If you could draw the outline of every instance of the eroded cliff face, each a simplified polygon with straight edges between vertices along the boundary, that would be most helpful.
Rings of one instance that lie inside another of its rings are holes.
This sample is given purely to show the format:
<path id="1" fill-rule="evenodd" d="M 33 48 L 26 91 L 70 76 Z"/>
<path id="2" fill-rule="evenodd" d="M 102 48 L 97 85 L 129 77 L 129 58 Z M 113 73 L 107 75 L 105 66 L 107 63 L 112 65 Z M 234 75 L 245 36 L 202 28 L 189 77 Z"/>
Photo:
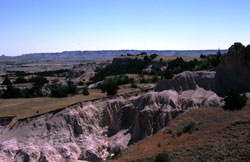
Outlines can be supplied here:
<path id="1" fill-rule="evenodd" d="M 179 74 L 174 77 L 173 80 L 160 80 L 156 86 L 155 91 L 159 91 L 158 92 L 171 89 L 180 92 L 190 89 L 204 88 L 204 89 L 213 91 L 223 97 L 227 91 L 231 89 L 237 89 L 242 92 L 249 92 L 250 90 L 250 45 L 246 47 L 239 43 L 236 43 L 230 47 L 227 54 L 226 54 L 221 57 L 221 61 L 218 66 L 213 69 L 209 71 L 201 71 L 193 72 L 187 71 Z"/>
<path id="2" fill-rule="evenodd" d="M 211 71 L 189 72 L 185 72 L 178 75 L 172 80 L 168 80 L 160 81 L 155 88 L 156 92 L 141 93 L 127 97 L 119 96 L 107 99 L 102 99 L 92 102 L 79 103 L 69 107 L 59 112 L 49 113 L 36 117 L 19 121 L 11 127 L 0 127 L 0 161 L 37 161 L 41 162 L 52 161 L 65 161 L 65 162 L 86 160 L 96 162 L 101 161 L 107 157 L 114 147 L 124 148 L 132 143 L 150 136 L 165 127 L 174 118 L 179 114 L 188 110 L 203 107 L 217 107 L 223 104 L 222 99 L 215 93 L 222 93 L 229 88 L 238 88 L 245 91 L 250 90 L 249 59 L 250 53 L 249 46 L 246 48 L 240 44 L 236 44 L 231 47 L 226 55 L 222 57 L 222 61 L 216 68 Z"/>
<path id="3" fill-rule="evenodd" d="M 48 113 L 44 115 L 19 121 L 12 127 L 2 127 L 0 135 L 0 161 L 38 161 L 42 162 L 49 161 L 77 161 L 86 160 L 96 162 L 103 160 L 108 156 L 113 147 L 125 148 L 132 143 L 147 137 L 155 133 L 164 127 L 174 118 L 179 114 L 193 108 L 218 106 L 221 105 L 221 99 L 213 92 L 198 88 L 199 89 L 185 91 L 180 94 L 175 91 L 170 90 L 161 92 L 151 92 L 139 94 L 128 97 L 116 97 L 112 99 L 103 99 L 93 102 L 79 103 L 56 113 Z"/>

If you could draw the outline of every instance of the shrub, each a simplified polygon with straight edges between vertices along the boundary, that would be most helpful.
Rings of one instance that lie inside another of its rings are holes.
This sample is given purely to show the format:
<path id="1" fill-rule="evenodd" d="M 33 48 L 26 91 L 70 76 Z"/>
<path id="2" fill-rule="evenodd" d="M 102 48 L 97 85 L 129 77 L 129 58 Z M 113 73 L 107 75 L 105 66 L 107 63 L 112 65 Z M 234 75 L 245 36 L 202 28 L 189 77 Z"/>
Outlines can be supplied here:
<path id="1" fill-rule="evenodd" d="M 35 76 L 37 77 L 33 77 L 28 81 L 30 82 L 36 84 L 34 85 L 38 85 L 42 86 L 47 83 L 48 83 L 48 81 L 45 77 L 39 76 Z"/>
<path id="2" fill-rule="evenodd" d="M 119 85 L 122 85 L 130 83 L 133 84 L 135 82 L 133 78 L 129 78 L 128 76 L 124 75 L 118 75 L 120 76 L 116 76 L 112 78 L 107 78 L 102 82 L 104 83 L 99 83 L 97 86 L 97 88 L 101 89 L 103 93 L 106 92 L 108 92 L 108 95 L 113 95 L 117 93 L 116 91 L 117 91 Z"/>
<path id="3" fill-rule="evenodd" d="M 29 92 L 27 92 L 25 97 L 29 98 L 34 97 L 42 97 L 43 95 L 43 94 L 41 90 L 42 86 L 40 85 L 33 85 L 33 87 L 32 88 L 27 91 Z"/>
<path id="4" fill-rule="evenodd" d="M 134 83 L 132 83 L 131 86 L 131 88 L 138 88 L 138 86 Z"/>
<path id="5" fill-rule="evenodd" d="M 86 87 L 84 87 L 82 92 L 83 92 L 84 97 L 85 96 L 89 95 L 88 88 Z"/>
<path id="6" fill-rule="evenodd" d="M 78 82 L 79 87 L 80 86 L 83 86 L 85 84 L 83 83 L 85 82 L 82 81 Z"/>
<path id="7" fill-rule="evenodd" d="M 51 97 L 55 97 L 59 98 L 63 97 L 67 97 L 68 87 L 61 84 L 53 83 L 50 87 L 51 93 Z"/>
<path id="8" fill-rule="evenodd" d="M 160 153 L 156 156 L 155 161 L 156 162 L 169 162 L 170 160 L 168 154 L 164 153 Z"/>
<path id="9" fill-rule="evenodd" d="M 117 80 L 116 80 L 113 78 L 108 78 L 104 80 L 102 84 L 99 83 L 97 86 L 97 88 L 101 89 L 102 93 L 107 92 L 107 95 L 113 95 L 117 94 L 118 84 L 117 85 Z"/>
<path id="10" fill-rule="evenodd" d="M 191 134 L 194 130 L 195 132 L 196 127 L 194 122 L 192 121 L 188 121 L 186 122 L 181 126 L 178 128 L 177 132 L 177 136 L 181 136 L 183 133 L 190 133 Z"/>
<path id="11" fill-rule="evenodd" d="M 246 105 L 247 98 L 245 94 L 241 95 L 237 90 L 233 89 L 227 92 L 227 95 L 224 100 L 225 101 L 225 105 L 223 107 L 224 110 L 231 110 L 231 111 L 235 110 L 239 110 Z"/>
<path id="12" fill-rule="evenodd" d="M 139 82 L 142 83 L 148 83 L 150 81 L 148 79 L 142 78 L 142 80 L 141 78 Z"/>
<path id="13" fill-rule="evenodd" d="M 150 57 L 151 60 L 155 59 L 158 55 L 156 54 L 151 54 Z"/>
<path id="14" fill-rule="evenodd" d="M 13 82 L 16 84 L 28 83 L 28 79 L 27 81 L 23 76 L 18 76 L 20 77 L 16 78 L 17 79 Z"/>
<path id="15" fill-rule="evenodd" d="M 152 79 L 152 83 L 154 83 L 158 82 L 158 76 L 154 76 Z"/>
<path id="16" fill-rule="evenodd" d="M 71 81 L 67 81 L 67 93 L 70 94 L 76 94 L 77 92 L 77 86 Z"/>
<path id="17" fill-rule="evenodd" d="M 172 74 L 169 70 L 166 70 L 164 76 L 165 79 L 172 79 L 174 75 L 173 76 L 173 72 Z"/>
<path id="18" fill-rule="evenodd" d="M 18 98 L 23 97 L 23 96 L 19 88 L 16 88 L 11 85 L 8 85 L 7 88 L 7 90 L 4 90 L 4 92 L 2 96 L 2 98 L 7 98 L 5 99 L 10 98 Z"/>
<path id="19" fill-rule="evenodd" d="M 120 146 L 116 146 L 112 148 L 111 147 L 111 151 L 114 155 L 115 158 L 118 154 L 122 153 L 121 152 L 121 147 Z"/>
<path id="20" fill-rule="evenodd" d="M 113 95 L 117 94 L 117 88 L 118 90 L 117 84 L 116 86 L 113 82 L 109 82 L 108 84 L 107 82 L 106 88 L 107 86 L 106 92 L 107 90 L 107 95 Z"/>
<path id="21" fill-rule="evenodd" d="M 3 80 L 2 85 L 11 85 L 12 83 L 7 76 L 4 81 Z"/>

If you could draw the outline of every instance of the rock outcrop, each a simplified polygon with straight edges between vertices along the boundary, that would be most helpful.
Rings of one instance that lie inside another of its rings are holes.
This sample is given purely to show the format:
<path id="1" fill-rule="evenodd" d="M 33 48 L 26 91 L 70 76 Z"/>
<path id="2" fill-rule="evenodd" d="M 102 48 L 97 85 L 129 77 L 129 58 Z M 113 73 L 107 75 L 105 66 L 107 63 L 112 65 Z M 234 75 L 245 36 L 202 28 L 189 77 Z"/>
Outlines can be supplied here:
<path id="1" fill-rule="evenodd" d="M 161 92 L 149 92 L 144 95 L 140 94 L 127 98 L 122 96 L 111 99 L 103 99 L 93 102 L 79 103 L 69 107 L 59 112 L 50 113 L 40 116 L 19 121 L 13 127 L 2 127 L 0 132 L 0 161 L 65 161 L 69 162 L 71 161 L 86 160 L 96 162 L 100 161 L 106 158 L 113 149 L 112 148 L 117 147 L 122 149 L 134 142 L 147 137 L 155 133 L 164 127 L 174 118 L 179 114 L 193 108 L 217 106 L 221 105 L 220 98 L 213 92 L 198 88 L 199 89 L 186 91 L 180 94 L 175 91 L 170 90 Z"/>
<path id="2" fill-rule="evenodd" d="M 239 43 L 236 43 L 230 47 L 227 54 L 226 54 L 221 57 L 221 61 L 218 66 L 213 69 L 209 71 L 201 71 L 193 72 L 187 71 L 179 74 L 174 77 L 173 80 L 165 80 L 159 81 L 156 86 L 155 91 L 160 91 L 172 89 L 180 92 L 184 90 L 195 89 L 199 87 L 203 88 L 207 90 L 211 90 L 222 96 L 230 89 L 237 89 L 242 92 L 249 92 L 250 90 L 250 45 L 246 47 Z"/>
<path id="3" fill-rule="evenodd" d="M 217 86 L 215 78 L 216 76 L 216 72 L 214 71 L 200 71 L 196 72 L 186 71 L 175 76 L 174 79 L 170 80 L 172 79 L 161 80 L 158 82 L 155 88 L 155 91 L 159 92 L 164 90 L 168 90 L 170 89 L 180 92 L 188 90 L 194 90 L 200 87 L 206 90 L 210 90 L 215 91 L 217 90 Z"/>
<path id="4" fill-rule="evenodd" d="M 240 43 L 236 43 L 230 47 L 227 54 L 223 56 L 222 56 L 220 64 L 214 69 L 216 72 L 216 78 L 215 78 L 219 84 L 218 89 L 219 92 L 224 92 L 232 88 L 237 89 L 243 92 L 250 92 L 250 46 L 249 44 L 246 48 Z"/>

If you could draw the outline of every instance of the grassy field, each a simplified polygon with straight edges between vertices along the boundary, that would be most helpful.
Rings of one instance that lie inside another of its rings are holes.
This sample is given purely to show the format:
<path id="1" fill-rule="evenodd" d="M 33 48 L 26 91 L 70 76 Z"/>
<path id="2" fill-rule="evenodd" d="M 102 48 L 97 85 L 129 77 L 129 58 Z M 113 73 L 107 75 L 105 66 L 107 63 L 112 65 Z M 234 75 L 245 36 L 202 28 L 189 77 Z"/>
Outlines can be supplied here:
<path id="1" fill-rule="evenodd" d="M 89 91 L 90 95 L 88 96 L 84 96 L 81 94 L 64 98 L 52 98 L 48 97 L 30 98 L 7 99 L 0 99 L 0 117 L 11 116 L 17 116 L 18 119 L 24 118 L 46 113 L 55 110 L 62 108 L 75 103 L 80 102 L 106 97 L 106 93 L 100 93 L 102 92 L 98 89 L 90 89 Z M 118 94 L 124 94 L 140 90 L 137 88 L 126 88 L 124 89 L 120 89 L 118 90 Z"/>

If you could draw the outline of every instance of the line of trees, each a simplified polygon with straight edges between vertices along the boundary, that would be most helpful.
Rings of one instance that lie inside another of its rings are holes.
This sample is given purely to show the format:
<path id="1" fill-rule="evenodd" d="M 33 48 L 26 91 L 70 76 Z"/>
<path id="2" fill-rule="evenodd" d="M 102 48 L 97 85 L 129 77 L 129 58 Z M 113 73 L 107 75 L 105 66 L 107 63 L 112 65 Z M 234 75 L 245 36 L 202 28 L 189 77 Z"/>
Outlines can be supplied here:
<path id="1" fill-rule="evenodd" d="M 16 79 L 13 83 L 16 84 L 28 83 L 32 83 L 38 85 L 43 85 L 47 83 L 48 83 L 48 81 L 45 77 L 39 76 L 34 76 L 29 79 L 26 79 L 22 76 L 20 76 L 18 77 Z M 12 84 L 12 83 L 8 77 L 7 75 L 2 83 L 2 85 L 8 85 Z"/>
<path id="2" fill-rule="evenodd" d="M 31 73 L 23 71 L 8 71 L 6 72 L 16 76 L 24 76 L 22 77 L 31 75 L 44 76 L 54 76 L 56 74 L 65 73 L 63 72 L 67 72 L 70 70 L 68 69 L 61 69 L 59 70 L 46 71 L 40 72 Z"/>
<path id="3" fill-rule="evenodd" d="M 31 82 L 33 83 L 32 88 L 28 89 L 29 88 L 23 89 L 17 88 L 13 86 L 11 81 L 10 81 L 8 77 L 6 77 L 2 84 L 5 85 L 7 85 L 7 89 L 3 91 L 2 98 L 24 98 L 39 97 L 43 97 L 44 95 L 42 91 L 42 89 L 44 86 L 44 85 L 48 83 L 48 80 L 46 78 L 39 76 L 35 77 L 30 78 L 32 79 L 27 80 L 22 77 L 18 77 L 15 81 L 14 83 L 22 83 Z M 67 85 L 60 84 L 62 83 L 54 82 L 46 86 L 46 88 L 50 90 L 50 97 L 58 97 L 58 98 L 62 97 L 66 97 L 69 95 L 73 95 L 77 94 L 77 86 L 71 81 L 69 81 L 68 80 Z"/>

